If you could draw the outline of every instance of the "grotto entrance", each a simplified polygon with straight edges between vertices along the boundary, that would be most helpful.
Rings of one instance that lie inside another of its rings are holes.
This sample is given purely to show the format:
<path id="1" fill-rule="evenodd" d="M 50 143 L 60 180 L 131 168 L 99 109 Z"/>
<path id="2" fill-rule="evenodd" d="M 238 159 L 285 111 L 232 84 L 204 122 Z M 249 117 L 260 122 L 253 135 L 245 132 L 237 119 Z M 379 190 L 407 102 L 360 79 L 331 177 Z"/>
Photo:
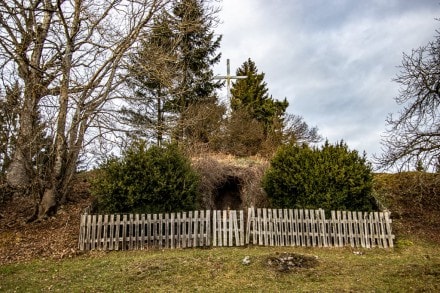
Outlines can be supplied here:
<path id="1" fill-rule="evenodd" d="M 240 209 L 242 204 L 241 193 L 241 182 L 240 178 L 233 176 L 228 176 L 225 181 L 219 184 L 217 188 L 214 200 L 215 208 L 218 210 L 225 210 L 229 209 L 233 210 Z"/>

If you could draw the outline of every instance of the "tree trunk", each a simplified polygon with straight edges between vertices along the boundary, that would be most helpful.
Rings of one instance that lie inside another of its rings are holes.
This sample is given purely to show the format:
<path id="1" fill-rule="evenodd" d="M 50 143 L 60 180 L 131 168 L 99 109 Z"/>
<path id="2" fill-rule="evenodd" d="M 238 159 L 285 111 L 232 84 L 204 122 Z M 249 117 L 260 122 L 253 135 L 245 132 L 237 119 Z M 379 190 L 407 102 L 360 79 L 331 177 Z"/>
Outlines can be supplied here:
<path id="1" fill-rule="evenodd" d="M 40 220 L 46 218 L 46 217 L 51 215 L 56 212 L 57 202 L 57 191 L 54 185 L 50 188 L 46 189 L 40 202 L 38 206 L 37 220 Z"/>
<path id="2" fill-rule="evenodd" d="M 6 175 L 7 184 L 14 189 L 18 190 L 22 190 L 28 187 L 31 181 L 31 176 L 28 164 L 22 153 L 20 149 L 17 149 L 15 153 L 12 161 L 8 168 Z"/>
<path id="3" fill-rule="evenodd" d="M 20 112 L 20 123 L 19 132 L 17 137 L 16 148 L 13 155 L 11 163 L 7 171 L 7 182 L 9 186 L 15 189 L 20 189 L 27 188 L 33 179 L 32 158 L 33 149 L 38 148 L 31 143 L 35 143 L 35 138 L 37 135 L 35 129 L 35 117 L 37 109 L 37 104 L 40 97 L 38 92 L 34 89 L 37 83 L 35 78 L 30 77 L 27 81 L 30 85 L 26 87 L 25 86 L 23 107 Z"/>

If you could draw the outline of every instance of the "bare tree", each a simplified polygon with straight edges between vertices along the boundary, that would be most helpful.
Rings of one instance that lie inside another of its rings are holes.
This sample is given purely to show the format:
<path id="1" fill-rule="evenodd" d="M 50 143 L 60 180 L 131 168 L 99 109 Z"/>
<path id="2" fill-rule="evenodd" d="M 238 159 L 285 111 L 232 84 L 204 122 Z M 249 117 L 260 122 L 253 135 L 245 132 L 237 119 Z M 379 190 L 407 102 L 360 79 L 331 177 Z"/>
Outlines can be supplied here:
<path id="1" fill-rule="evenodd" d="M 54 138 L 50 148 L 50 156 L 47 180 L 43 181 L 38 210 L 36 217 L 41 218 L 55 210 L 60 201 L 64 200 L 77 165 L 79 155 L 86 142 L 88 130 L 96 123 L 112 99 L 116 98 L 116 93 L 124 78 L 120 68 L 141 35 L 147 31 L 153 16 L 168 5 L 169 0 L 46 0 L 14 1 L 0 0 L 0 67 L 3 84 L 10 84 L 17 79 L 23 88 L 23 105 L 20 115 L 17 145 L 7 172 L 7 183 L 16 189 L 27 188 L 34 178 L 31 148 L 37 133 L 36 117 L 40 111 L 44 113 L 48 128 Z"/>
<path id="2" fill-rule="evenodd" d="M 283 137 L 283 141 L 286 143 L 292 142 L 299 143 L 317 143 L 322 140 L 322 136 L 318 132 L 318 127 L 310 127 L 304 120 L 302 116 L 291 114 L 287 114 L 284 120 Z"/>
<path id="3" fill-rule="evenodd" d="M 395 80 L 401 86 L 399 96 L 395 98 L 396 102 L 403 107 L 397 118 L 390 115 L 387 120 L 389 128 L 382 141 L 383 149 L 383 154 L 376 159 L 380 166 L 384 168 L 392 167 L 397 168 L 412 168 L 422 161 L 426 167 L 433 167 L 438 164 L 440 156 L 440 36 L 438 31 L 435 39 L 426 45 L 413 50 L 411 54 L 404 54 L 400 71 Z"/>

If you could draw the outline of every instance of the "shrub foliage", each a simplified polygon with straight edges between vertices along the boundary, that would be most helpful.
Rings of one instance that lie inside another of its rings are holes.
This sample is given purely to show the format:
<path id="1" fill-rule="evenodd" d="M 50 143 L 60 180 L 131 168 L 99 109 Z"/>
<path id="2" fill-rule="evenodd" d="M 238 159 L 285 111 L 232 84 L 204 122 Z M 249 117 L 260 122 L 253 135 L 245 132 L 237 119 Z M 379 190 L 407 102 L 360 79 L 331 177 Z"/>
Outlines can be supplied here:
<path id="1" fill-rule="evenodd" d="M 198 176 L 192 168 L 189 161 L 178 149 L 175 145 L 160 147 L 154 146 L 147 148 L 145 143 L 134 143 L 125 153 L 122 158 L 112 158 L 101 166 L 101 172 L 92 185 L 92 193 L 97 197 L 97 207 L 100 212 L 119 213 L 126 213 L 133 212 L 140 213 L 173 212 L 195 209 L 197 204 Z"/>
<path id="2" fill-rule="evenodd" d="M 341 141 L 333 146 L 327 142 L 320 148 L 311 148 L 306 145 L 299 146 L 293 145 L 285 145 L 280 148 L 271 162 L 271 166 L 266 173 L 263 179 L 263 187 L 267 193 L 273 207 L 280 208 L 305 208 L 309 209 L 322 208 L 328 210 L 373 210 L 376 206 L 372 193 L 372 182 L 373 176 L 371 166 L 366 160 L 365 155 L 359 156 L 358 151 L 350 151 L 345 143 Z"/>

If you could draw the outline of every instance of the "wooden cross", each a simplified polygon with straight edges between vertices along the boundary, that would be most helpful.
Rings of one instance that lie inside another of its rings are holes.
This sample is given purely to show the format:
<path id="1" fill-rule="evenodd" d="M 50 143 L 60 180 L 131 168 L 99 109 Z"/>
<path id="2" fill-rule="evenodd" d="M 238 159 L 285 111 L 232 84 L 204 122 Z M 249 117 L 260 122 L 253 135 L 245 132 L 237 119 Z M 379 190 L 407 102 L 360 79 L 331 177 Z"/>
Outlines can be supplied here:
<path id="1" fill-rule="evenodd" d="M 214 79 L 222 79 L 226 80 L 227 88 L 227 100 L 230 101 L 230 94 L 231 80 L 234 79 L 245 79 L 248 77 L 246 76 L 231 76 L 230 73 L 230 62 L 228 58 L 227 60 L 227 75 L 225 76 L 215 76 Z"/>

